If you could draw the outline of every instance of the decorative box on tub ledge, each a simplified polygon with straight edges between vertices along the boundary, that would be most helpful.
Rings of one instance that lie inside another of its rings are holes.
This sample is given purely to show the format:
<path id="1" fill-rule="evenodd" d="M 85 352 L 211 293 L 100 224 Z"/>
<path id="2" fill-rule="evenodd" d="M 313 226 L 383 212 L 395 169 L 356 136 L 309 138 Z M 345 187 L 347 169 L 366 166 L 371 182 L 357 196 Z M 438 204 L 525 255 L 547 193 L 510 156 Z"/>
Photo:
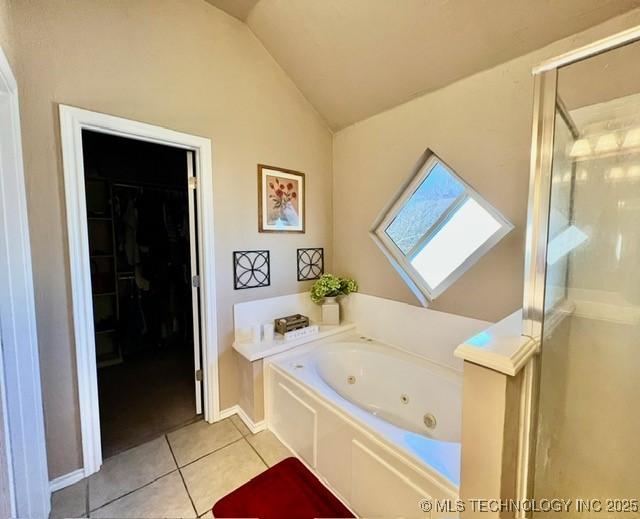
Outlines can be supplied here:
<path id="1" fill-rule="evenodd" d="M 285 338 L 280 335 L 276 335 L 273 341 L 269 342 L 234 341 L 233 347 L 237 352 L 250 361 L 254 361 L 272 355 L 286 351 L 300 345 L 352 330 L 356 328 L 356 324 L 346 323 L 338 325 L 313 325 L 318 327 L 318 333 L 306 335 L 296 338 Z"/>

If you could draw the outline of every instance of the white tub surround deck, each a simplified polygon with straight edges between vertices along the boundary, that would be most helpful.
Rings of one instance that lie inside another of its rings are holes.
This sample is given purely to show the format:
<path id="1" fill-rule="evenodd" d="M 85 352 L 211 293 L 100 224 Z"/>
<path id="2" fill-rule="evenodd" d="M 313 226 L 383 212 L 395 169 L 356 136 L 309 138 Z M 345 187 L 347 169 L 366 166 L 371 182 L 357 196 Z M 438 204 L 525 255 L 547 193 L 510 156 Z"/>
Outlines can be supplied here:
<path id="1" fill-rule="evenodd" d="M 534 364 L 531 360 L 539 350 L 539 341 L 523 334 L 523 312 L 519 310 L 460 344 L 454 354 L 465 363 L 464 372 L 463 426 L 462 435 L 464 446 L 461 467 L 461 476 L 464 481 L 461 499 L 467 500 L 481 494 L 485 499 L 523 498 L 528 497 L 529 473 L 526 469 L 531 451 L 532 431 L 528 425 L 532 420 L 534 387 Z M 563 305 L 552 310 L 554 316 L 544 324 L 549 333 L 570 311 Z M 483 399 L 474 396 L 483 394 Z"/>
<path id="2" fill-rule="evenodd" d="M 499 498 L 504 467 L 513 465 L 513 455 L 521 465 L 526 448 L 510 453 L 494 449 L 495 439 L 505 434 L 505 416 L 515 413 L 525 417 L 528 406 L 521 407 L 521 398 L 508 388 L 539 346 L 523 334 L 521 311 L 495 324 L 357 293 L 341 300 L 343 323 L 337 327 L 321 328 L 318 335 L 291 341 L 249 344 L 252 326 L 272 321 L 276 317 L 297 313 L 308 315 L 312 322 L 320 322 L 320 308 L 303 293 L 235 305 L 236 339 L 234 346 L 247 373 L 240 392 L 252 395 L 249 402 L 241 407 L 254 410 L 252 418 L 270 429 L 332 489 L 360 517 L 411 517 L 450 518 L 456 514 L 421 511 L 417 503 L 422 499 L 458 499 L 461 478 L 465 480 L 462 490 L 476 487 L 467 483 L 479 477 L 489 480 Z M 463 396 L 462 369 L 465 373 L 464 396 L 488 390 L 499 402 L 493 400 L 483 403 Z M 526 438 L 513 437 L 511 444 L 526 445 Z M 465 437 L 469 441 L 462 450 L 461 443 Z"/>
<path id="3" fill-rule="evenodd" d="M 344 299 L 341 304 L 345 321 L 355 323 L 358 333 L 384 343 L 417 355 L 437 364 L 459 370 L 463 369 L 463 362 L 453 354 L 457 346 L 466 340 L 493 325 L 491 322 L 470 318 L 364 294 L 356 293 Z"/>
<path id="4" fill-rule="evenodd" d="M 325 327 L 322 323 L 318 334 L 293 341 L 285 341 L 276 337 L 272 343 L 251 341 L 253 326 L 274 322 L 275 318 L 298 313 L 308 316 L 312 323 L 321 323 L 321 307 L 312 302 L 307 292 L 234 304 L 234 322 L 235 334 L 233 346 L 237 354 L 237 363 L 240 374 L 240 399 L 238 405 L 254 426 L 252 430 L 258 430 L 264 426 L 264 374 L 262 359 L 334 335 L 353 332 L 354 328 L 358 333 L 423 357 L 437 364 L 462 371 L 463 362 L 452 355 L 455 347 L 469 337 L 489 327 L 492 323 L 414 306 L 404 303 L 358 293 L 339 299 L 342 310 L 342 323 L 337 327 Z M 228 408 L 222 414 L 235 412 Z"/>
<path id="5" fill-rule="evenodd" d="M 312 302 L 308 293 L 297 293 L 283 296 L 234 304 L 234 337 L 233 348 L 237 354 L 237 363 L 240 374 L 240 400 L 236 410 L 230 408 L 223 411 L 223 415 L 230 415 L 236 412 L 241 413 L 250 425 L 250 429 L 255 432 L 264 428 L 264 383 L 262 358 L 286 351 L 304 344 L 339 334 L 353 332 L 356 326 L 345 320 L 338 326 L 326 326 L 321 323 L 321 307 Z M 276 333 L 273 340 L 256 342 L 252 340 L 252 328 L 272 322 L 277 318 L 298 313 L 303 314 L 310 318 L 311 323 L 319 325 L 317 334 L 286 340 Z"/>
<path id="6" fill-rule="evenodd" d="M 251 362 L 286 351 L 300 345 L 326 338 L 338 334 L 354 330 L 356 325 L 344 320 L 338 325 L 323 325 L 321 318 L 321 307 L 310 300 L 309 293 L 301 293 L 234 304 L 234 320 L 235 336 L 233 344 L 233 348 L 247 360 Z M 276 334 L 273 340 L 256 342 L 252 341 L 252 326 L 273 323 L 276 318 L 298 313 L 305 315 L 310 319 L 312 325 L 318 325 L 318 333 L 294 339 L 285 339 L 282 335 Z"/>
<path id="7" fill-rule="evenodd" d="M 347 323 L 339 325 L 326 325 L 318 324 L 318 332 L 314 334 L 295 339 L 286 339 L 277 333 L 272 341 L 253 342 L 249 340 L 234 341 L 233 348 L 240 354 L 249 361 L 255 361 L 270 356 L 290 350 L 298 346 L 347 332 L 353 332 L 356 328 L 355 324 Z"/>
<path id="8" fill-rule="evenodd" d="M 455 356 L 465 361 L 471 362 L 514 377 L 538 350 L 540 342 L 522 334 L 522 310 L 519 309 L 502 320 L 468 339 L 455 349 Z"/>
<path id="9" fill-rule="evenodd" d="M 488 327 L 491 323 L 426 309 L 362 294 L 352 294 L 341 302 L 345 321 L 354 325 L 324 339 L 297 346 L 273 357 L 264 358 L 264 377 L 267 426 L 304 461 L 360 516 L 444 517 L 448 514 L 423 513 L 417 502 L 425 498 L 457 499 L 460 479 L 460 438 L 462 394 L 462 362 L 453 355 L 455 347 L 469 337 Z M 275 298 L 293 305 L 280 315 L 306 311 L 293 303 L 305 303 L 306 293 L 301 301 L 294 296 Z M 246 329 L 250 329 L 250 321 L 238 320 Z M 313 307 L 308 315 L 313 319 Z"/>
<path id="10" fill-rule="evenodd" d="M 463 491 L 475 488 L 478 478 L 486 479 L 497 497 L 501 497 L 502 470 L 516 458 L 520 467 L 526 454 L 527 437 L 515 437 L 508 441 L 518 446 L 517 452 L 505 453 L 494 441 L 505 434 L 505 419 L 508 414 L 527 418 L 527 376 L 522 399 L 507 388 L 539 347 L 536 342 L 522 334 L 522 311 L 517 311 L 496 324 L 357 293 L 341 300 L 343 321 L 341 325 L 321 327 L 317 335 L 289 341 L 275 339 L 272 343 L 251 343 L 251 328 L 288 314 L 301 313 L 319 324 L 321 310 L 303 293 L 238 304 L 234 308 L 236 331 L 234 347 L 246 372 L 241 382 L 241 394 L 252 395 L 241 405 L 261 427 L 267 427 L 302 460 L 359 516 L 447 519 L 456 514 L 421 511 L 417 503 L 422 499 L 466 499 L 478 496 L 460 494 L 460 480 L 464 479 Z M 491 394 L 493 398 L 486 402 L 463 398 L 462 369 L 465 373 L 464 395 Z"/>
<path id="11" fill-rule="evenodd" d="M 431 517 L 419 510 L 418 501 L 425 498 L 457 499 L 460 478 L 460 426 L 462 376 L 455 370 L 439 366 L 416 356 L 370 340 L 354 336 L 313 343 L 267 360 L 266 367 L 267 426 L 287 445 L 323 478 L 338 495 L 361 516 L 408 517 Z M 425 423 L 425 416 L 432 416 L 435 424 L 431 429 Z"/>
<path id="12" fill-rule="evenodd" d="M 308 292 L 300 293 L 234 304 L 234 337 L 233 348 L 248 361 L 254 361 L 314 341 L 338 334 L 355 330 L 360 334 L 418 355 L 438 364 L 462 371 L 462 361 L 455 358 L 453 354 L 456 347 L 470 337 L 490 327 L 493 323 L 428 309 L 360 293 L 354 293 L 340 299 L 342 310 L 342 320 L 339 326 L 322 325 L 321 306 L 311 302 Z M 252 342 L 252 326 L 273 322 L 275 318 L 297 313 L 307 315 L 313 324 L 319 324 L 319 334 L 286 341 L 277 334 L 272 342 Z"/>

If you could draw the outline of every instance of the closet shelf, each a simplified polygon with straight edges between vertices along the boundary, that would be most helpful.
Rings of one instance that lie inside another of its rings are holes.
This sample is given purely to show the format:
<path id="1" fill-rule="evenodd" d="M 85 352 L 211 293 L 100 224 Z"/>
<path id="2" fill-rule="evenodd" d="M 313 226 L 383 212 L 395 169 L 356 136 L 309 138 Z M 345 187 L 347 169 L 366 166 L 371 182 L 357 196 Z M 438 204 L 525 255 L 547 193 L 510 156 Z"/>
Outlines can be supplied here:
<path id="1" fill-rule="evenodd" d="M 97 335 L 112 333 L 116 332 L 117 330 L 114 328 L 110 329 L 98 330 L 95 331 L 96 336 Z"/>
<path id="2" fill-rule="evenodd" d="M 98 363 L 98 368 L 103 368 L 115 365 L 122 363 L 123 359 L 121 353 L 112 353 L 100 356 L 97 358 Z"/>
<path id="3" fill-rule="evenodd" d="M 188 233 L 180 233 L 188 212 L 187 185 L 180 189 L 162 185 L 154 186 L 125 184 L 110 178 L 87 184 L 95 188 L 88 198 L 87 214 L 92 278 L 94 291 L 92 299 L 97 310 L 94 315 L 97 360 L 99 368 L 123 362 L 124 351 L 133 353 L 156 347 L 163 332 L 162 326 L 169 330 L 172 323 L 163 323 L 164 315 L 155 315 L 159 304 L 177 313 L 183 311 L 169 296 L 169 283 L 176 287 L 176 294 L 182 285 L 172 279 L 173 271 L 183 270 L 170 261 L 188 263 L 188 257 L 183 253 L 188 247 Z M 156 301 L 154 297 L 140 288 L 136 282 L 136 272 L 154 275 L 153 281 L 167 300 Z M 128 235 L 127 215 L 132 203 L 136 213 L 136 232 Z M 150 250 L 160 251 L 158 256 L 143 254 L 138 238 L 145 233 Z M 135 267 L 129 264 L 132 252 L 128 247 L 138 248 L 140 258 Z M 165 224 L 166 236 L 157 236 L 157 223 Z M 153 269 L 160 260 L 168 265 L 161 271 Z M 183 301 L 191 301 L 191 290 L 184 292 Z M 172 332 L 171 339 L 179 339 L 178 332 Z M 138 325 L 143 318 L 145 323 Z"/>

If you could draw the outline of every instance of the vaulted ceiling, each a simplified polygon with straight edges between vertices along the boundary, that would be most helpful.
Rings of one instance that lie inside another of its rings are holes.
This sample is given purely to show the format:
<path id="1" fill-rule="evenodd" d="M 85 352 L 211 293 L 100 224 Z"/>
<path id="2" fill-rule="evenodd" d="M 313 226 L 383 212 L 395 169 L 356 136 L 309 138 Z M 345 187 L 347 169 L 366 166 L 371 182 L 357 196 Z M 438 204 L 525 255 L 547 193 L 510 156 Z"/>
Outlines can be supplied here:
<path id="1" fill-rule="evenodd" d="M 417 95 L 437 89 L 459 79 L 524 54 L 640 6 L 640 0 L 206 0 L 247 24 L 333 129 L 341 128 L 404 102 Z"/>

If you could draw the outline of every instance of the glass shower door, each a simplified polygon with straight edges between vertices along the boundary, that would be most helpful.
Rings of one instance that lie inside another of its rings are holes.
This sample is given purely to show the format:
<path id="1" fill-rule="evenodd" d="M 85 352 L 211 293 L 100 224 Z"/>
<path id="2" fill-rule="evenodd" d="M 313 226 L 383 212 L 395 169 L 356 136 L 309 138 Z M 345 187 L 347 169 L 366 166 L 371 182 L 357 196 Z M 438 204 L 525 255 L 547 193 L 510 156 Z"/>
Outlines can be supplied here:
<path id="1" fill-rule="evenodd" d="M 535 443 L 533 493 L 534 499 L 552 498 L 573 499 L 570 509 L 550 515 L 566 517 L 640 517 L 631 510 L 624 511 L 625 501 L 608 501 L 640 498 L 640 286 L 640 44 L 636 42 L 571 64 L 558 69 L 546 260 L 546 273 Z M 602 507 L 596 515 L 587 511 L 585 506 Z M 547 517 L 549 513 L 538 513 L 535 517 Z M 584 500 L 581 511 L 577 499 Z"/>

